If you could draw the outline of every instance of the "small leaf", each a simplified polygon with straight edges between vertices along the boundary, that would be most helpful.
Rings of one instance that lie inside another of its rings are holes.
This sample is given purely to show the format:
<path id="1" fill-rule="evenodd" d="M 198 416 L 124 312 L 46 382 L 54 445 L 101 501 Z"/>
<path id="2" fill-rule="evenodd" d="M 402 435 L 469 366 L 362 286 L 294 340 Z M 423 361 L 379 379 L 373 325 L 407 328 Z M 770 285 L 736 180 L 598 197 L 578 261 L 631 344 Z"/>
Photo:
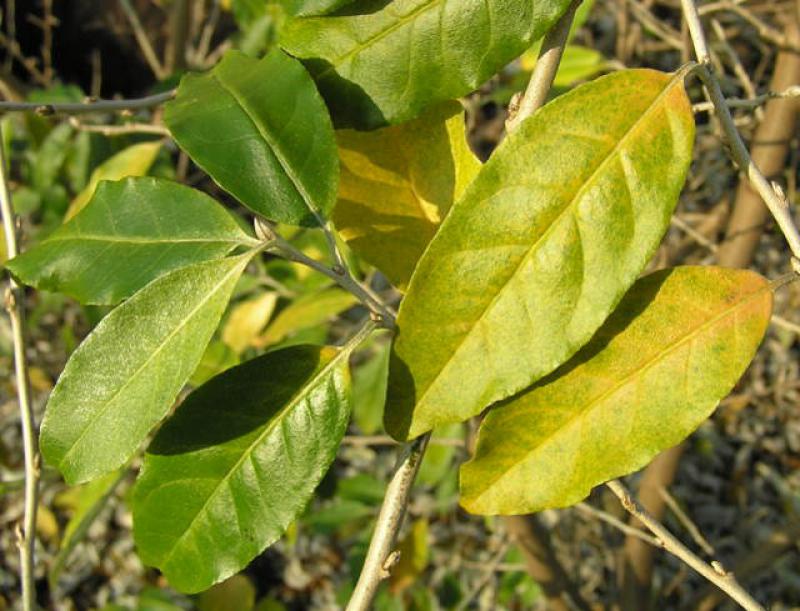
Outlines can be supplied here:
<path id="1" fill-rule="evenodd" d="M 70 204 L 64 220 L 69 220 L 84 208 L 92 198 L 96 189 L 100 182 L 105 180 L 114 181 L 127 177 L 144 176 L 149 170 L 162 146 L 162 141 L 155 141 L 133 145 L 121 151 L 105 161 L 93 171 L 88 184 L 73 200 Z"/>
<path id="2" fill-rule="evenodd" d="M 554 88 L 566 88 L 578 81 L 587 79 L 606 69 L 608 63 L 602 54 L 593 49 L 575 45 L 568 45 L 565 49 L 556 75 L 553 84 Z M 537 60 L 538 50 L 536 54 L 531 51 L 521 56 L 521 67 L 530 73 L 534 68 Z"/>
<path id="3" fill-rule="evenodd" d="M 255 605 L 256 590 L 250 579 L 244 575 L 235 575 L 200 594 L 197 600 L 197 607 L 199 611 L 251 611 Z"/>
<path id="4" fill-rule="evenodd" d="M 155 280 L 105 317 L 71 356 L 49 399 L 41 429 L 41 450 L 45 461 L 59 469 L 69 484 L 81 483 L 112 471 L 123 464 L 137 449 L 154 425 L 164 417 L 183 385 L 195 369 L 223 313 L 237 280 L 252 256 L 252 252 L 241 256 L 197 264 L 176 270 Z"/>
<path id="5" fill-rule="evenodd" d="M 316 326 L 328 321 L 338 314 L 354 305 L 358 301 L 353 295 L 338 288 L 331 288 L 315 293 L 307 294 L 293 301 L 276 315 L 274 319 L 263 334 L 253 343 L 259 347 L 264 348 L 276 344 L 296 332 Z"/>
<path id="6" fill-rule="evenodd" d="M 201 75 L 189 74 L 182 80 L 175 99 L 166 105 L 164 119 L 178 145 L 223 188 L 252 210 L 274 221 L 312 226 L 318 224 L 317 215 L 326 216 L 335 204 L 338 181 L 338 162 L 334 135 L 328 112 L 309 75 L 299 62 L 276 50 L 257 61 L 238 52 L 229 51 L 214 69 Z"/>
<path id="7" fill-rule="evenodd" d="M 239 354 L 252 345 L 253 342 L 266 325 L 273 314 L 278 296 L 275 292 L 267 292 L 258 296 L 239 303 L 234 306 L 222 330 L 222 341 L 236 353 Z"/>
<path id="8" fill-rule="evenodd" d="M 480 163 L 469 148 L 466 139 L 463 108 L 456 101 L 434 107 L 415 121 L 370 132 L 342 130 L 337 133 L 342 171 L 334 222 L 341 236 L 355 252 L 382 271 L 401 290 L 405 288 L 417 262 L 453 203 L 458 198 L 480 169 Z"/>
<path id="9" fill-rule="evenodd" d="M 390 2 L 365 2 L 357 4 L 353 14 L 293 19 L 283 30 L 280 43 L 291 55 L 305 60 L 339 125 L 345 127 L 372 128 L 389 123 L 399 123 L 414 118 L 427 106 L 462 96 L 474 90 L 519 55 L 548 30 L 569 4 L 568 0 L 462 0 L 456 3 L 443 0 L 395 0 Z"/>
<path id="10" fill-rule="evenodd" d="M 130 178 L 122 181 L 101 183 L 90 203 L 74 218 L 59 228 L 44 241 L 8 263 L 6 267 L 24 283 L 40 289 L 64 293 L 85 304 L 114 304 L 129 296 L 157 277 L 174 269 L 205 260 L 221 258 L 238 246 L 255 246 L 257 242 L 245 234 L 230 214 L 212 199 L 199 191 L 165 180 L 153 178 Z"/>
<path id="11" fill-rule="evenodd" d="M 592 340 L 563 367 L 528 390 L 494 408 L 482 424 L 475 458 L 461 468 L 462 505 L 471 512 L 485 514 L 518 514 L 571 505 L 587 496 L 593 486 L 639 469 L 660 452 L 681 442 L 708 417 L 718 403 L 732 388 L 751 361 L 770 321 L 773 294 L 767 281 L 753 272 L 709 267 L 680 267 L 651 274 L 638 281 Z"/>
<path id="12" fill-rule="evenodd" d="M 349 419 L 350 384 L 347 363 L 349 351 L 307 346 L 298 346 L 265 354 L 221 374 L 191 394 L 162 428 L 148 449 L 134 496 L 134 535 L 143 561 L 160 569 L 174 587 L 186 592 L 200 591 L 240 570 L 282 534 L 288 525 L 300 514 L 335 455 Z"/>
<path id="13" fill-rule="evenodd" d="M 556 368 L 587 342 L 646 265 L 667 228 L 690 162 L 694 131 L 693 114 L 683 86 L 683 73 L 670 75 L 650 70 L 628 70 L 606 76 L 561 96 L 527 119 L 504 141 L 448 215 L 417 266 L 397 319 L 398 331 L 393 349 L 385 420 L 387 431 L 398 439 L 413 438 L 441 424 L 466 420 L 492 403 L 516 393 Z"/>

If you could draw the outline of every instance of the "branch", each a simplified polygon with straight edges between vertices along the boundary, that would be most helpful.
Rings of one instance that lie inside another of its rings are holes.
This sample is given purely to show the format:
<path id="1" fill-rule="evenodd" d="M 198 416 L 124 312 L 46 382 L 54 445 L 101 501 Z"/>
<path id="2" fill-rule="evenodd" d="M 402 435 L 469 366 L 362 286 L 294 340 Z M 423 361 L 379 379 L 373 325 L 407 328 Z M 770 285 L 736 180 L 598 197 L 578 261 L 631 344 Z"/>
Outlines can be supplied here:
<path id="1" fill-rule="evenodd" d="M 543 39 L 542 46 L 529 83 L 516 111 L 509 118 L 506 123 L 506 132 L 511 132 L 523 121 L 530 116 L 544 104 L 557 72 L 569 35 L 575 13 L 582 0 L 573 0 L 567 10 Z"/>
<path id="2" fill-rule="evenodd" d="M 136 40 L 143 54 L 148 65 L 158 80 L 163 80 L 167 75 L 165 70 L 158 58 L 135 10 L 131 5 L 129 0 L 119 0 L 119 3 L 130 25 Z"/>
<path id="3" fill-rule="evenodd" d="M 33 611 L 36 607 L 36 593 L 34 579 L 35 557 L 35 535 L 38 489 L 39 467 L 34 417 L 30 397 L 30 386 L 25 351 L 25 330 L 24 323 L 23 290 L 11 276 L 4 297 L 4 304 L 10 320 L 13 345 L 17 392 L 21 420 L 24 460 L 25 481 L 23 526 L 18 532 L 18 538 L 22 587 L 22 602 L 24 611 Z M 2 219 L 6 245 L 6 253 L 9 260 L 18 254 L 16 230 L 10 192 L 6 174 L 6 163 L 3 146 L 0 146 L 0 212 Z M 2 142 L 2 130 L 0 130 L 0 142 Z"/>
<path id="4" fill-rule="evenodd" d="M 158 106 L 172 99 L 176 93 L 174 89 L 158 94 L 136 99 L 110 100 L 94 100 L 81 103 L 48 103 L 0 101 L 0 113 L 11 112 L 34 112 L 41 115 L 49 115 L 58 114 L 71 115 L 110 112 L 119 112 L 145 109 Z"/>
<path id="5" fill-rule="evenodd" d="M 687 548 L 659 522 L 646 512 L 618 480 L 612 480 L 606 484 L 614 494 L 618 497 L 624 508 L 657 537 L 664 549 L 678 558 L 723 591 L 747 611 L 765 611 L 764 607 L 754 600 L 750 594 L 741 587 L 732 573 L 726 572 L 719 563 L 715 562 L 710 565 L 705 562 Z"/>
<path id="6" fill-rule="evenodd" d="M 795 85 L 787 88 L 782 91 L 770 91 L 760 95 L 747 99 L 731 98 L 726 100 L 727 108 L 737 108 L 752 109 L 757 108 L 771 100 L 776 99 L 788 99 L 800 97 L 800 85 Z M 692 105 L 693 112 L 702 112 L 716 109 L 712 102 L 703 102 Z"/>

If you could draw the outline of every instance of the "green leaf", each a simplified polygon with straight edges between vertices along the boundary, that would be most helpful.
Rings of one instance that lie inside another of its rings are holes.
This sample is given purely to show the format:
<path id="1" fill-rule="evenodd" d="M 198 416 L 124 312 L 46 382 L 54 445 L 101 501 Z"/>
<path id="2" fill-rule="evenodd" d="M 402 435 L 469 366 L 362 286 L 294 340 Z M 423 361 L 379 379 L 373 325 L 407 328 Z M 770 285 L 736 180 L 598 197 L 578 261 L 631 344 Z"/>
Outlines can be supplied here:
<path id="1" fill-rule="evenodd" d="M 560 89 L 566 88 L 578 81 L 587 79 L 604 70 L 608 64 L 603 55 L 596 50 L 576 45 L 570 45 L 565 48 L 557 73 L 553 82 L 553 87 Z M 534 69 L 537 59 L 538 53 L 526 52 L 521 59 L 521 65 L 524 70 L 529 72 Z"/>
<path id="2" fill-rule="evenodd" d="M 353 420 L 364 435 L 373 435 L 381 430 L 384 406 L 386 401 L 386 395 L 389 359 L 389 344 L 381 344 L 365 363 L 359 366 L 353 373 Z"/>
<path id="3" fill-rule="evenodd" d="M 358 301 L 353 295 L 338 288 L 331 288 L 322 291 L 305 295 L 293 301 L 289 305 L 279 312 L 263 334 L 253 343 L 262 349 L 278 343 L 294 333 L 327 322 L 338 314 L 354 305 Z"/>
<path id="4" fill-rule="evenodd" d="M 197 607 L 199 611 L 251 611 L 255 605 L 256 590 L 250 579 L 244 575 L 235 575 L 200 594 L 197 600 Z"/>
<path id="5" fill-rule="evenodd" d="M 418 265 L 400 309 L 391 363 L 385 424 L 388 432 L 399 439 L 413 438 L 441 424 L 466 420 L 494 402 L 509 396 L 554 370 L 589 340 L 645 266 L 667 228 L 690 162 L 694 131 L 693 114 L 682 83 L 684 74 L 670 75 L 650 70 L 629 70 L 610 75 L 577 88 L 542 108 L 504 141 L 448 215 Z"/>
<path id="6" fill-rule="evenodd" d="M 353 4 L 355 0 L 280 0 L 289 14 L 296 16 L 318 16 L 332 13 L 350 4 Z"/>
<path id="7" fill-rule="evenodd" d="M 245 234 L 230 214 L 212 199 L 199 191 L 169 181 L 152 178 L 130 178 L 122 181 L 101 183 L 90 203 L 78 215 L 55 231 L 48 239 L 9 262 L 6 267 L 24 283 L 38 288 L 67 294 L 86 304 L 114 304 L 129 296 L 154 279 L 174 269 L 198 262 L 222 257 L 238 246 L 254 246 L 258 242 Z"/>
<path id="8" fill-rule="evenodd" d="M 474 178 L 480 168 L 480 163 L 469 148 L 466 139 L 463 107 L 456 101 L 438 105 L 414 121 L 370 132 L 343 130 L 336 133 L 342 170 L 338 199 L 333 219 L 340 235 L 356 253 L 381 270 L 401 290 L 405 288 L 420 257 L 454 202 Z"/>
<path id="9" fill-rule="evenodd" d="M 192 393 L 164 425 L 148 449 L 134 496 L 134 534 L 143 562 L 158 567 L 174 587 L 187 592 L 200 591 L 243 568 L 277 538 L 302 511 L 334 457 L 349 418 L 350 384 L 347 363 L 350 350 L 298 346 L 266 354 L 227 371 Z"/>
<path id="10" fill-rule="evenodd" d="M 122 150 L 105 161 L 94 170 L 87 185 L 73 200 L 70 204 L 65 217 L 67 221 L 80 212 L 89 202 L 92 198 L 96 189 L 100 182 L 105 180 L 114 181 L 131 176 L 144 176 L 153 164 L 162 146 L 162 141 L 136 144 Z"/>
<path id="11" fill-rule="evenodd" d="M 241 256 L 197 264 L 176 270 L 155 280 L 103 319 L 70 358 L 49 399 L 41 430 L 41 451 L 45 460 L 60 470 L 68 483 L 75 484 L 95 478 L 119 467 L 133 454 L 155 424 L 165 416 L 183 385 L 196 368 L 226 306 L 237 280 L 252 256 L 252 252 Z"/>
<path id="12" fill-rule="evenodd" d="M 175 99 L 166 105 L 164 119 L 178 145 L 223 188 L 252 210 L 274 221 L 312 226 L 318 224 L 316 215 L 326 216 L 335 205 L 338 182 L 338 162 L 334 135 L 328 112 L 309 75 L 299 62 L 276 50 L 258 61 L 235 51 L 228 52 L 214 69 L 202 75 L 190 74 L 182 79 Z"/>
<path id="13" fill-rule="evenodd" d="M 237 354 L 244 352 L 253 342 L 266 325 L 273 313 L 279 296 L 274 292 L 264 292 L 257 296 L 238 303 L 233 307 L 222 330 L 222 341 Z"/>
<path id="14" fill-rule="evenodd" d="M 551 376 L 521 394 L 495 407 L 483 423 L 474 459 L 461 468 L 462 505 L 471 512 L 485 514 L 518 514 L 571 505 L 587 496 L 593 486 L 637 470 L 662 451 L 677 444 L 701 424 L 736 383 L 752 359 L 770 321 L 773 294 L 767 280 L 752 272 L 709 267 L 681 267 L 652 273 L 637 282 L 589 344 Z"/>
<path id="15" fill-rule="evenodd" d="M 372 128 L 388 123 L 398 123 L 414 118 L 428 105 L 462 96 L 474 90 L 530 46 L 532 42 L 545 33 L 568 6 L 570 0 L 463 0 L 457 3 L 444 0 L 395 0 L 358 3 L 359 14 L 294 19 L 285 26 L 280 43 L 290 54 L 305 60 L 339 125 Z"/>

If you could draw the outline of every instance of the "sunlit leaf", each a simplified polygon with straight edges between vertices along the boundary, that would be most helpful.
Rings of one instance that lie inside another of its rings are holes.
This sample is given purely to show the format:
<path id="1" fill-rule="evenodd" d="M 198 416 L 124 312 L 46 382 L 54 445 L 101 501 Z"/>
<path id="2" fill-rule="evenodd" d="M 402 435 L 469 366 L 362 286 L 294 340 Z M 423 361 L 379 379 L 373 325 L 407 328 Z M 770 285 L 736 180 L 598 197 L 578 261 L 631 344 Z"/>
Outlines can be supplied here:
<path id="1" fill-rule="evenodd" d="M 223 188 L 252 210 L 272 220 L 292 224 L 317 225 L 315 213 L 325 217 L 335 204 L 338 181 L 338 162 L 334 135 L 327 109 L 307 72 L 298 61 L 277 50 L 258 60 L 230 51 L 214 69 L 201 75 L 189 74 L 183 78 L 175 99 L 166 105 L 164 119 L 178 145 Z"/>
<path id="2" fill-rule="evenodd" d="M 666 230 L 691 159 L 695 121 L 683 86 L 683 74 L 670 75 L 650 70 L 629 70 L 603 77 L 556 99 L 520 125 L 499 147 L 460 200 L 456 202 L 416 268 L 400 311 L 391 365 L 385 423 L 388 432 L 399 439 L 413 438 L 442 423 L 464 421 L 497 400 L 510 396 L 556 368 L 587 342 L 643 269 Z"/>
<path id="3" fill-rule="evenodd" d="M 112 471 L 123 464 L 135 451 L 155 424 L 165 416 L 180 389 L 196 368 L 226 306 L 232 290 L 252 255 L 247 255 L 200 263 L 173 271 L 155 280 L 105 317 L 71 356 L 49 399 L 41 429 L 41 450 L 45 461 L 58 468 L 69 484 L 81 483 Z"/>
<path id="4" fill-rule="evenodd" d="M 269 321 L 277 303 L 278 295 L 274 292 L 267 292 L 239 303 L 233 308 L 222 330 L 222 341 L 236 353 L 240 353 L 250 346 Z"/>
<path id="5" fill-rule="evenodd" d="M 436 106 L 414 121 L 370 132 L 343 130 L 337 132 L 342 172 L 334 221 L 341 236 L 355 252 L 382 271 L 399 289 L 404 289 L 419 258 L 453 203 L 477 174 L 480 164 L 471 151 L 466 141 L 463 109 L 457 102 L 450 102 Z"/>
<path id="6" fill-rule="evenodd" d="M 279 43 L 292 55 L 304 59 L 327 101 L 338 124 L 342 126 L 376 127 L 386 123 L 398 123 L 416 117 L 426 106 L 465 95 L 475 89 L 519 55 L 547 30 L 568 6 L 569 0 L 465 0 L 454 2 L 442 0 L 396 0 L 388 2 L 361 2 L 345 16 L 330 16 L 293 19 L 285 28 Z"/>
<path id="7" fill-rule="evenodd" d="M 148 449 L 134 498 L 134 534 L 142 560 L 160 569 L 175 588 L 189 592 L 203 590 L 245 567 L 247 563 L 277 539 L 301 512 L 334 457 L 349 418 L 350 385 L 347 362 L 349 350 L 298 346 L 269 353 L 225 372 L 191 394 L 164 425 Z"/>
<path id="8" fill-rule="evenodd" d="M 575 45 L 569 45 L 565 49 L 556 75 L 552 85 L 556 88 L 566 88 L 578 81 L 587 79 L 604 70 L 608 63 L 602 54 L 594 49 Z M 537 55 L 527 51 L 521 58 L 521 65 L 524 70 L 530 71 L 534 69 L 537 59 Z"/>
<path id="9" fill-rule="evenodd" d="M 94 170 L 86 187 L 71 201 L 64 220 L 72 218 L 86 206 L 92 198 L 99 183 L 104 180 L 114 181 L 127 177 L 144 176 L 153 164 L 162 145 L 161 140 L 133 145 L 119 152 L 104 162 Z"/>
<path id="10" fill-rule="evenodd" d="M 561 368 L 529 390 L 496 406 L 482 424 L 475 458 L 461 468 L 462 504 L 472 512 L 487 514 L 521 514 L 570 505 L 587 496 L 593 486 L 637 470 L 662 451 L 679 443 L 707 418 L 721 399 L 731 390 L 752 359 L 769 323 L 773 295 L 767 280 L 752 272 L 709 267 L 680 267 L 651 274 L 637 282 L 592 340 Z"/>
<path id="11" fill-rule="evenodd" d="M 42 289 L 65 293 L 86 304 L 114 304 L 129 296 L 155 278 L 174 269 L 198 262 L 222 257 L 238 246 L 258 244 L 255 240 L 245 234 L 230 214 L 204 193 L 169 181 L 152 178 L 131 178 L 123 181 L 101 183 L 90 203 L 76 216 L 58 229 L 45 240 L 7 264 L 8 268 L 26 284 Z"/>

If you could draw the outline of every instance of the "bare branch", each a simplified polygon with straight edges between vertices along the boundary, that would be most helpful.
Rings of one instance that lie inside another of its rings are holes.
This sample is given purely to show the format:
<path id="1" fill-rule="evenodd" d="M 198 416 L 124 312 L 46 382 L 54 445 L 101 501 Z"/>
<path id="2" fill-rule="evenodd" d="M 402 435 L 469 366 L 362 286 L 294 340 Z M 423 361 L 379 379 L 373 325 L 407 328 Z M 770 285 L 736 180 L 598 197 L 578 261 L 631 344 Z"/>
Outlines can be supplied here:
<path id="1" fill-rule="evenodd" d="M 72 115 L 96 113 L 119 112 L 140 110 L 158 106 L 172 99 L 175 95 L 175 90 L 170 90 L 166 92 L 141 98 L 113 100 L 92 100 L 82 103 L 45 103 L 0 101 L 0 113 L 11 112 L 33 112 L 43 115 L 51 115 L 55 114 Z"/>

